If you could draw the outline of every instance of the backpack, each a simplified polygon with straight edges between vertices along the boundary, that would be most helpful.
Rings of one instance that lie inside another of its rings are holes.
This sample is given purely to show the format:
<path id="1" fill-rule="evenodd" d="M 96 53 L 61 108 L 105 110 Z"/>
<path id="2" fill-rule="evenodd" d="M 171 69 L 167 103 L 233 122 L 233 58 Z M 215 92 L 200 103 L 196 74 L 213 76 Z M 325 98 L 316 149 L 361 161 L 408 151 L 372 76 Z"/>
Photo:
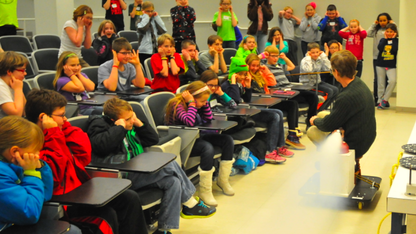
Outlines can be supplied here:
<path id="1" fill-rule="evenodd" d="M 237 149 L 238 154 L 237 158 L 233 165 L 233 167 L 237 168 L 243 171 L 244 174 L 247 174 L 256 169 L 259 163 L 259 160 L 251 153 L 249 149 L 243 146 L 235 146 L 235 154 Z"/>
<path id="2" fill-rule="evenodd" d="M 83 234 L 113 234 L 113 231 L 111 227 L 106 220 L 103 219 L 103 218 L 91 216 L 85 216 L 83 217 L 78 217 L 72 218 L 68 221 L 72 224 L 76 226 L 81 230 Z"/>

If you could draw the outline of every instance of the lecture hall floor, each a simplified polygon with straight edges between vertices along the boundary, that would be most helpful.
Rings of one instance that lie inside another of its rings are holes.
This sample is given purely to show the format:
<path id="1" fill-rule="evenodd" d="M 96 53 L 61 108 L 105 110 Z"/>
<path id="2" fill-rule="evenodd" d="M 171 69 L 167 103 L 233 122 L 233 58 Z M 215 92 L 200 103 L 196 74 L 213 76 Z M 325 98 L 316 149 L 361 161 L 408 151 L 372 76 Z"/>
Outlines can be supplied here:
<path id="1" fill-rule="evenodd" d="M 238 175 L 231 177 L 231 183 L 236 192 L 235 196 L 229 197 L 222 194 L 218 187 L 214 184 L 214 194 L 219 204 L 217 214 L 207 219 L 194 219 L 190 220 L 180 219 L 180 230 L 173 230 L 173 234 L 251 234 L 255 233 L 314 234 L 365 234 L 376 233 L 380 221 L 387 214 L 386 207 L 386 197 L 389 191 L 389 177 L 392 165 L 396 162 L 402 145 L 407 142 L 416 120 L 416 114 L 410 113 L 395 113 L 395 98 L 391 98 L 392 107 L 386 110 L 376 110 L 377 128 L 377 136 L 376 141 L 361 161 L 361 167 L 364 175 L 372 175 L 382 177 L 383 181 L 377 196 L 371 204 L 359 210 L 354 206 L 345 204 L 344 199 L 331 198 L 321 199 L 314 196 L 307 196 L 299 194 L 309 179 L 318 171 L 315 166 L 317 159 L 314 146 L 305 135 L 301 140 L 308 148 L 304 151 L 295 151 L 295 157 L 287 159 L 283 165 L 275 165 L 267 164 L 259 168 L 248 175 Z M 390 229 L 390 216 L 384 221 L 380 233 L 388 233 Z"/>

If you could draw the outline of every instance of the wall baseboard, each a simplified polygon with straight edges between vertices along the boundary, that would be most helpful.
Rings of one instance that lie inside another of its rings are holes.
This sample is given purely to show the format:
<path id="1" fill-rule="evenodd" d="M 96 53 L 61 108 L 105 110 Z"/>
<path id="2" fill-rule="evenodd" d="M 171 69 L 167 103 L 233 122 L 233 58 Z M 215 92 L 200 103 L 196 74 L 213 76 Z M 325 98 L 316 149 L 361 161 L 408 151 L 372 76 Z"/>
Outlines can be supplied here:
<path id="1" fill-rule="evenodd" d="M 396 106 L 396 112 L 401 112 L 412 113 L 416 113 L 416 108 L 408 107 L 402 107 Z"/>

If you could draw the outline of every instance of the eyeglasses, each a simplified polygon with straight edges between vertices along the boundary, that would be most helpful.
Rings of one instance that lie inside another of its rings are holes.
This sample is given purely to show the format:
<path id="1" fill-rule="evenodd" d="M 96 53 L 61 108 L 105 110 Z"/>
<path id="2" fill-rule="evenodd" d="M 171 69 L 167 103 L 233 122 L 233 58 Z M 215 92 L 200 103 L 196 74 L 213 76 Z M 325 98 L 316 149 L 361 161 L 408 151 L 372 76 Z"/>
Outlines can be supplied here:
<path id="1" fill-rule="evenodd" d="M 67 113 L 65 113 L 61 115 L 50 114 L 53 116 L 61 117 L 62 118 L 66 118 L 65 114 Z"/>
<path id="2" fill-rule="evenodd" d="M 222 3 L 222 5 L 227 5 L 225 6 L 229 5 L 228 6 L 232 4 L 230 3 Z"/>
<path id="3" fill-rule="evenodd" d="M 132 52 L 118 52 L 121 54 L 126 55 L 124 56 L 128 55 L 132 55 Z"/>
<path id="4" fill-rule="evenodd" d="M 220 86 L 218 85 L 216 85 L 208 84 L 206 85 L 210 88 L 214 88 L 216 89 Z"/>
<path id="5" fill-rule="evenodd" d="M 26 69 L 15 69 L 15 71 L 20 71 L 18 72 L 26 73 Z"/>
<path id="6" fill-rule="evenodd" d="M 269 57 L 275 58 L 279 58 L 279 55 L 270 55 Z"/>

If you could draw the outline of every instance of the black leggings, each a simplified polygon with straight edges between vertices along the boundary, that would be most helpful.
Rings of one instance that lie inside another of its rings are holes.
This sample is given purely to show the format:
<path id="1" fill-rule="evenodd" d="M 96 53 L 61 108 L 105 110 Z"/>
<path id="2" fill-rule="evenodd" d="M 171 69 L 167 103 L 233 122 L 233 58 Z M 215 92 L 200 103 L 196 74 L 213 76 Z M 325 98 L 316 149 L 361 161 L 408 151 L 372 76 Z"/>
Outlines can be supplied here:
<path id="1" fill-rule="evenodd" d="M 296 100 L 290 99 L 289 100 L 285 100 L 273 106 L 272 108 L 279 109 L 287 112 L 287 118 L 289 129 L 292 130 L 296 129 L 298 126 L 298 121 L 299 115 L 298 110 L 299 108 L 298 103 Z"/>
<path id="2" fill-rule="evenodd" d="M 190 156 L 200 156 L 201 158 L 200 168 L 205 171 L 211 170 L 214 164 L 214 154 L 215 156 L 214 146 L 220 147 L 222 149 L 222 153 L 221 160 L 232 160 L 233 156 L 234 146 L 233 138 L 231 136 L 223 134 L 203 134 L 200 138 L 196 139 L 195 143 L 192 149 Z"/>
<path id="3" fill-rule="evenodd" d="M 318 97 L 315 91 L 306 91 L 302 90 L 297 96 L 292 99 L 298 102 L 306 102 L 308 105 L 309 106 L 307 114 L 306 123 L 307 126 L 311 126 L 310 125 L 309 121 L 311 117 L 317 114 Z"/>

